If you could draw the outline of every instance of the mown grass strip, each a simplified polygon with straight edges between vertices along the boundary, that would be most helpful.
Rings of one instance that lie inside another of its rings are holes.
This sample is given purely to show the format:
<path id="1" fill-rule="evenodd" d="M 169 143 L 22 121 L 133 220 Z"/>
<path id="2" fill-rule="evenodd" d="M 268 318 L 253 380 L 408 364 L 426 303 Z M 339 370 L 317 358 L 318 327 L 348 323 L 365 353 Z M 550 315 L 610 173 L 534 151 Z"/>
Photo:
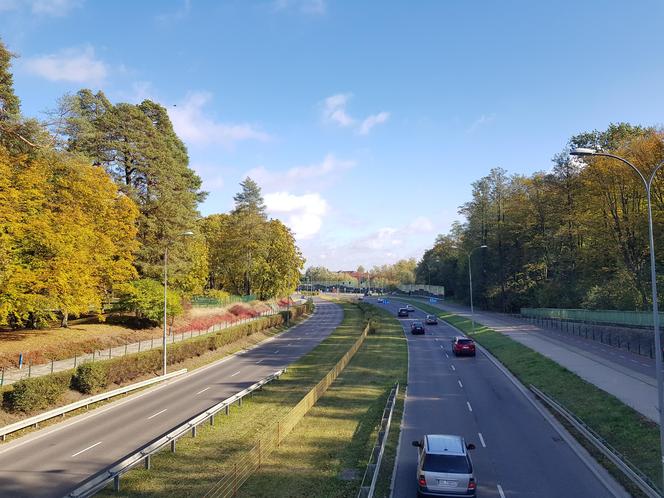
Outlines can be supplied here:
<path id="1" fill-rule="evenodd" d="M 261 468 L 240 490 L 237 497 L 355 497 L 370 454 L 377 437 L 377 428 L 390 391 L 397 380 L 404 389 L 407 375 L 407 344 L 400 324 L 388 313 L 372 306 L 362 305 L 374 322 L 375 333 L 369 335 L 349 364 L 324 395 L 273 454 L 266 460 Z M 380 468 L 388 470 L 380 473 L 379 489 L 375 496 L 388 496 L 395 453 L 394 448 L 400 422 L 400 412 L 394 412 L 390 445 Z"/>
<path id="2" fill-rule="evenodd" d="M 645 417 L 613 396 L 581 378 L 552 360 L 529 348 L 494 330 L 476 323 L 475 331 L 473 335 L 470 320 L 419 301 L 406 299 L 398 299 L 410 303 L 425 311 L 434 314 L 472 337 L 489 351 L 499 360 L 526 386 L 532 384 L 561 403 L 583 421 L 609 444 L 623 455 L 659 486 L 662 481 L 658 425 Z M 624 483 L 623 474 L 615 474 L 616 469 L 608 468 Z"/>
<path id="3" fill-rule="evenodd" d="M 336 363 L 357 339 L 365 326 L 364 313 L 354 304 L 343 304 L 344 318 L 340 326 L 327 338 L 312 351 L 292 365 L 279 381 L 267 385 L 263 390 L 244 400 L 242 407 L 233 407 L 229 416 L 219 416 L 215 427 L 200 425 L 197 438 L 183 438 L 178 441 L 176 454 L 164 451 L 152 458 L 152 470 L 137 469 L 123 476 L 121 493 L 115 493 L 108 489 L 102 492 L 100 496 L 127 496 L 148 495 L 154 497 L 202 496 L 217 482 L 223 469 L 233 462 L 241 459 L 243 453 L 253 447 L 258 436 L 290 410 Z"/>

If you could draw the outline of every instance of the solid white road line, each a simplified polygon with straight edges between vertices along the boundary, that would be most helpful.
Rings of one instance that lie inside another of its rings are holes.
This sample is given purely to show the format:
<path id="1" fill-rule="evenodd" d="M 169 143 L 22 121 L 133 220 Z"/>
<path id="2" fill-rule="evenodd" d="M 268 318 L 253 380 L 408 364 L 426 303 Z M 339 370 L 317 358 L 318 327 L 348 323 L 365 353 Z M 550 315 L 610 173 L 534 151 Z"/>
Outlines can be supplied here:
<path id="1" fill-rule="evenodd" d="M 463 388 L 463 384 L 462 384 L 461 380 L 458 380 L 458 383 L 461 388 Z"/>
<path id="2" fill-rule="evenodd" d="M 101 441 L 98 442 L 76 453 L 71 456 L 72 458 L 75 457 L 80 454 L 101 444 Z"/>
<path id="3" fill-rule="evenodd" d="M 157 416 L 166 411 L 168 410 L 166 409 L 164 409 L 154 414 L 147 418 L 147 420 L 149 420 Z"/>
<path id="4" fill-rule="evenodd" d="M 454 365 L 451 365 L 451 368 L 454 372 L 456 370 Z"/>
<path id="5" fill-rule="evenodd" d="M 197 395 L 202 393 L 208 390 L 211 387 L 207 387 L 203 389 L 196 393 L 195 394 Z"/>
<path id="6" fill-rule="evenodd" d="M 486 446 L 482 433 L 478 433 L 480 441 L 482 445 L 482 447 L 486 448 Z"/>
<path id="7" fill-rule="evenodd" d="M 470 412 L 472 412 L 473 411 L 470 402 L 467 402 L 467 406 Z"/>
<path id="8" fill-rule="evenodd" d="M 235 372 L 235 373 L 230 376 L 233 377 L 239 374 L 241 372 L 239 371 Z"/>
<path id="9" fill-rule="evenodd" d="M 497 487 L 499 493 L 501 498 L 505 498 L 505 494 L 500 484 L 498 484 Z"/>

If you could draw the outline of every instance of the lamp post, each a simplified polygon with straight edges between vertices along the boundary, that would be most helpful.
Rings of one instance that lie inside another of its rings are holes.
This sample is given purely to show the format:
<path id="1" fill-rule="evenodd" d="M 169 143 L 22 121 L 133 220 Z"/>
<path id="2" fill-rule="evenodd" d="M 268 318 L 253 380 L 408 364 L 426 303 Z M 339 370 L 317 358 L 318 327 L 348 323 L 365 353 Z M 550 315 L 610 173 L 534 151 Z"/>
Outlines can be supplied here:
<path id="1" fill-rule="evenodd" d="M 163 345 L 163 375 L 166 375 L 167 371 L 167 304 L 168 268 L 168 241 L 164 251 L 164 293 L 163 338 L 162 347 Z M 190 236 L 194 234 L 190 230 L 179 234 L 181 236 Z"/>
<path id="2" fill-rule="evenodd" d="M 472 277 L 471 260 L 471 256 L 474 251 L 478 249 L 487 248 L 487 245 L 481 245 L 472 249 L 468 254 L 468 260 L 469 282 L 470 299 L 471 315 L 471 329 L 474 334 L 474 315 L 473 296 Z"/>
<path id="3" fill-rule="evenodd" d="M 619 156 L 612 154 L 600 152 L 589 148 L 577 148 L 569 153 L 574 156 L 600 156 L 615 159 L 622 162 L 627 165 L 636 172 L 645 187 L 647 199 L 648 226 L 649 232 L 650 264 L 652 301 L 655 352 L 656 374 L 658 400 L 660 435 L 660 450 L 662 453 L 662 459 L 661 463 L 664 472 L 664 382 L 662 368 L 662 354 L 659 319 L 655 259 L 655 252 L 651 200 L 651 187 L 656 174 L 663 165 L 664 167 L 664 161 L 660 162 L 654 169 L 647 179 L 636 166 L 627 160 Z"/>

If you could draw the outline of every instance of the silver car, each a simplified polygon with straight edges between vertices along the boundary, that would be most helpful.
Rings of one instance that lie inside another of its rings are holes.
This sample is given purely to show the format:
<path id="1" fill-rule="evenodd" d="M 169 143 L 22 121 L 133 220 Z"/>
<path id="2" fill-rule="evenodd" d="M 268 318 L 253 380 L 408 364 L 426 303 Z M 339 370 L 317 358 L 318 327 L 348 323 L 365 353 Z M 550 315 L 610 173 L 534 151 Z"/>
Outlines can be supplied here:
<path id="1" fill-rule="evenodd" d="M 412 442 L 413 446 L 418 447 L 418 463 L 417 470 L 418 496 L 453 497 L 476 497 L 476 482 L 474 478 L 472 464 L 468 451 L 476 448 L 473 444 L 466 444 L 462 437 L 455 435 L 427 435 L 421 440 Z"/>

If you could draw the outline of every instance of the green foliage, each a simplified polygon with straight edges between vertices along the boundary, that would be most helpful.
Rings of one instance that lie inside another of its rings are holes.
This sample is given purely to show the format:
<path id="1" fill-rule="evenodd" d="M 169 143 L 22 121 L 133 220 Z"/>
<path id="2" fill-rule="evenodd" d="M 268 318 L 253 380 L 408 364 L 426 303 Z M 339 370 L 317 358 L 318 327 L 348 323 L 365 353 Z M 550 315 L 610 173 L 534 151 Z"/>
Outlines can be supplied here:
<path id="1" fill-rule="evenodd" d="M 164 288 L 162 283 L 156 281 L 151 279 L 140 279 L 124 285 L 119 288 L 120 294 L 120 300 L 118 307 L 124 310 L 134 312 L 138 317 L 152 320 L 156 322 L 163 323 Z M 172 318 L 183 314 L 183 308 L 180 295 L 175 291 L 169 288 L 167 294 L 167 317 Z"/>
<path id="2" fill-rule="evenodd" d="M 235 205 L 234 214 L 249 213 L 256 214 L 263 218 L 266 218 L 266 210 L 260 187 L 255 181 L 248 177 L 240 183 L 242 190 L 234 196 Z"/>
<path id="3" fill-rule="evenodd" d="M 11 60 L 14 56 L 5 46 L 0 39 L 0 121 L 12 119 L 18 119 L 20 111 L 20 103 L 19 99 L 14 92 L 13 85 L 13 77 L 10 71 Z"/>
<path id="4" fill-rule="evenodd" d="M 69 388 L 72 380 L 72 371 L 66 371 L 53 374 L 21 380 L 12 385 L 12 389 L 3 393 L 3 406 L 5 410 L 12 412 L 25 412 L 27 413 L 48 408 L 59 402 L 62 397 Z"/>
<path id="5" fill-rule="evenodd" d="M 77 367 L 75 375 L 72 382 L 74 388 L 84 394 L 92 394 L 103 390 L 108 384 L 108 375 L 110 367 L 109 362 L 103 361 L 85 363 Z"/>

